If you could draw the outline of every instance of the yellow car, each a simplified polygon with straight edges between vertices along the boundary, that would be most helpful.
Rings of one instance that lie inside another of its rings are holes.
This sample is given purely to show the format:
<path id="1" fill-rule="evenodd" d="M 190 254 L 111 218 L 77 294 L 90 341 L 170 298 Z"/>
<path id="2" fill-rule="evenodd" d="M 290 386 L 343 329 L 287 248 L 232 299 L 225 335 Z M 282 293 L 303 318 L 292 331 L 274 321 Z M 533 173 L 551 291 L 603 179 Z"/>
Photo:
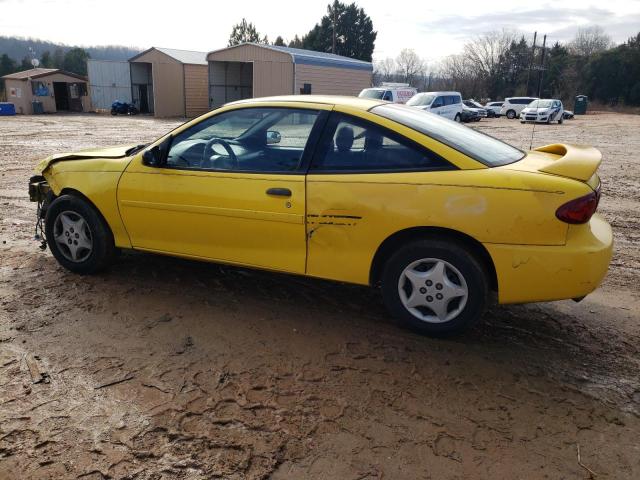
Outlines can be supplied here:
<path id="1" fill-rule="evenodd" d="M 612 233 L 609 224 L 596 214 L 601 184 L 596 172 L 602 155 L 593 148 L 556 144 L 524 152 L 477 131 L 414 108 L 375 100 L 343 97 L 291 96 L 248 100 L 229 104 L 187 123 L 148 145 L 130 146 L 52 156 L 42 161 L 30 183 L 31 200 L 39 202 L 39 222 L 53 255 L 65 267 L 76 273 L 91 273 L 106 267 L 117 248 L 131 249 L 380 287 L 387 308 L 401 323 L 427 334 L 440 335 L 461 331 L 479 318 L 491 297 L 504 304 L 584 297 L 597 287 L 606 273 L 612 252 Z"/>

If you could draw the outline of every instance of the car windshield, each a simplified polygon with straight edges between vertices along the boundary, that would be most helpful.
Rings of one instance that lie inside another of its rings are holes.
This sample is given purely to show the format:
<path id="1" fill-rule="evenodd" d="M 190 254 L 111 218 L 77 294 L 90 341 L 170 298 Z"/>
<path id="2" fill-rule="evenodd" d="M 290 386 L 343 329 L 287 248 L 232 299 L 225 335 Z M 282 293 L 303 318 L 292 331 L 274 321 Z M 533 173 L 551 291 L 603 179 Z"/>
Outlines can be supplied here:
<path id="1" fill-rule="evenodd" d="M 504 165 L 518 161 L 525 156 L 524 152 L 508 144 L 488 135 L 433 114 L 421 110 L 400 105 L 381 105 L 370 109 L 373 113 L 411 128 L 440 142 L 490 167 Z"/>
<path id="2" fill-rule="evenodd" d="M 548 108 L 552 106 L 552 100 L 535 100 L 528 104 L 528 107 L 533 108 Z"/>
<path id="3" fill-rule="evenodd" d="M 360 93 L 359 97 L 363 98 L 376 99 L 382 99 L 384 94 L 384 90 L 380 89 L 365 89 Z"/>
<path id="4" fill-rule="evenodd" d="M 413 106 L 426 106 L 430 105 L 436 97 L 435 95 L 423 93 L 418 93 L 406 102 L 406 105 Z"/>

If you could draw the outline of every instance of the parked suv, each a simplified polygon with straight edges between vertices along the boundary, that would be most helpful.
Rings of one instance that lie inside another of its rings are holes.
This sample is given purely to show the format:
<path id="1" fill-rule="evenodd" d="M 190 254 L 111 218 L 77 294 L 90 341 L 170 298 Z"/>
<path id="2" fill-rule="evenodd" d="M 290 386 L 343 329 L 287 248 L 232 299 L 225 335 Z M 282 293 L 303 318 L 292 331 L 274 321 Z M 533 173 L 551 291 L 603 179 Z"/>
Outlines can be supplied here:
<path id="1" fill-rule="evenodd" d="M 449 91 L 447 92 L 428 92 L 418 93 L 407 102 L 407 105 L 416 107 L 421 109 L 444 117 L 458 122 L 462 122 L 462 116 L 463 104 L 460 92 Z"/>
<path id="2" fill-rule="evenodd" d="M 505 99 L 500 112 L 501 115 L 505 115 L 509 119 L 513 119 L 518 117 L 523 109 L 533 101 L 538 99 L 536 97 L 511 97 Z"/>
<path id="3" fill-rule="evenodd" d="M 363 89 L 358 96 L 362 98 L 367 98 L 390 101 L 394 103 L 405 103 L 417 93 L 417 89 L 408 84 L 396 83 L 382 83 L 381 86 L 377 87 Z"/>

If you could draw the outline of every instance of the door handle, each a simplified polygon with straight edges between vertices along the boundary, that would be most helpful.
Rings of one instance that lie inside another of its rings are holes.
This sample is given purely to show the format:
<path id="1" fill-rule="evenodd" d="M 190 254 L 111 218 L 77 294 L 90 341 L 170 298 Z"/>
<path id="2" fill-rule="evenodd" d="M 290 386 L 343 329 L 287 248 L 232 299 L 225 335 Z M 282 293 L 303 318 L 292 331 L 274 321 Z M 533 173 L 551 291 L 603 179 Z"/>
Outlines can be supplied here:
<path id="1" fill-rule="evenodd" d="M 286 188 L 270 188 L 266 190 L 267 195 L 280 196 L 287 197 L 291 197 L 292 193 L 290 189 Z"/>

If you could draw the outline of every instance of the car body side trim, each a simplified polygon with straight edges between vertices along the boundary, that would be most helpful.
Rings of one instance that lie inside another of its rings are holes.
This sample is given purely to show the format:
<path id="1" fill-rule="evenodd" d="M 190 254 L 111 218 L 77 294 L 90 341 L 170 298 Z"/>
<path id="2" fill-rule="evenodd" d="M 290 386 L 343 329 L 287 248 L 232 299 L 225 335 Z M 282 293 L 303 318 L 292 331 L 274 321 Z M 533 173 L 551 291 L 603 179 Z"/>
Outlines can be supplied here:
<path id="1" fill-rule="evenodd" d="M 297 224 L 304 224 L 304 216 L 302 215 L 274 212 L 247 210 L 206 206 L 196 205 L 185 205 L 162 203 L 127 200 L 121 200 L 121 204 L 126 207 L 141 208 L 201 214 L 241 218 L 255 220 L 259 220 Z"/>

